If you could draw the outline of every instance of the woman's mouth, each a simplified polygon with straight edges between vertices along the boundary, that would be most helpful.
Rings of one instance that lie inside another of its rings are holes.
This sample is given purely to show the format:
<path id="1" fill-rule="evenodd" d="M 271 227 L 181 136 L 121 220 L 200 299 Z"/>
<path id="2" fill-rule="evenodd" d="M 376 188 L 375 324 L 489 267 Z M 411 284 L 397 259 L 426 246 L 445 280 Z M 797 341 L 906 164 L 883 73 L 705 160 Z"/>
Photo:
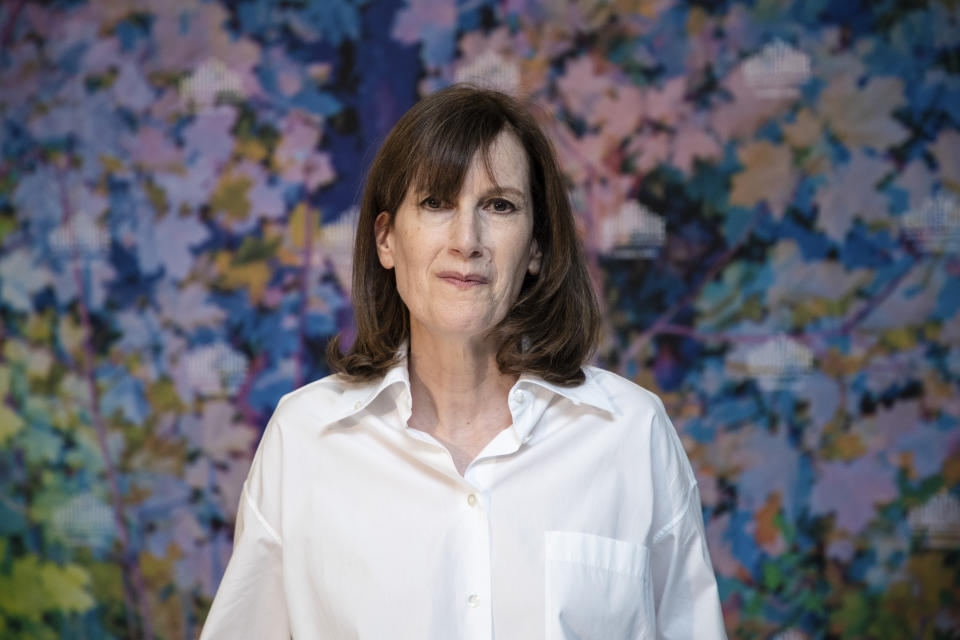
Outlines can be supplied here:
<path id="1" fill-rule="evenodd" d="M 460 289 L 468 289 L 487 284 L 489 283 L 488 278 L 479 274 L 465 274 L 453 271 L 444 271 L 437 274 L 437 277 Z"/>

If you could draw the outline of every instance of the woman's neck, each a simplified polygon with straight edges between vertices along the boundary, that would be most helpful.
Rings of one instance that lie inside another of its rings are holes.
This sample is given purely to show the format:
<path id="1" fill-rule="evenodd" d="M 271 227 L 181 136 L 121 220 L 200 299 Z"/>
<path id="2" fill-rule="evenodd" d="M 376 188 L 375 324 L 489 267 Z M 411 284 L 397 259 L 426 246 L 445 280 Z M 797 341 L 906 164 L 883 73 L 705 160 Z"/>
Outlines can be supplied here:
<path id="1" fill-rule="evenodd" d="M 513 423 L 507 400 L 509 391 L 519 376 L 500 374 L 496 361 L 496 349 L 485 341 L 443 337 L 412 332 L 410 343 L 409 370 L 413 406 L 409 426 L 431 434 L 449 449 L 460 474 L 496 434 Z"/>

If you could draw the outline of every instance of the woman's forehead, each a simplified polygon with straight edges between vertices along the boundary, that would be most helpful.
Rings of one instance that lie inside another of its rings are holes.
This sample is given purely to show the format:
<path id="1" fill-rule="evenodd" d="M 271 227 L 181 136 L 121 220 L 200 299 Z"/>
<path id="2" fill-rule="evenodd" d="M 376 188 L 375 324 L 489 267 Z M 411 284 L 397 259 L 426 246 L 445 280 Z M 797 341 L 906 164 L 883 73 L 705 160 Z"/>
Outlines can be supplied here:
<path id="1" fill-rule="evenodd" d="M 441 153 L 436 157 L 427 157 L 414 172 L 409 188 L 418 193 L 425 192 L 444 197 L 455 197 L 463 188 L 513 190 L 527 194 L 529 190 L 529 163 L 526 151 L 512 131 L 503 130 L 487 145 L 476 148 L 468 159 L 459 156 L 453 163 Z"/>
<path id="2" fill-rule="evenodd" d="M 486 163 L 481 154 L 475 154 L 472 164 L 478 168 L 478 174 L 490 173 L 488 177 L 498 184 L 506 185 L 512 182 L 514 187 L 525 188 L 529 169 L 527 156 L 525 151 L 513 133 L 508 131 L 502 131 L 493 142 L 487 154 Z"/>

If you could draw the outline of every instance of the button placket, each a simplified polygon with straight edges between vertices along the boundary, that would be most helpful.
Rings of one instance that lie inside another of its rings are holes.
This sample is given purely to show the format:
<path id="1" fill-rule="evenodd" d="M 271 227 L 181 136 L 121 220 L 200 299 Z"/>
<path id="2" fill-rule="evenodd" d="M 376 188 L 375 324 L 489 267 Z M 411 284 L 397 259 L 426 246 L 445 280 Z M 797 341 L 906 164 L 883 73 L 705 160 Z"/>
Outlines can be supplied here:
<path id="1" fill-rule="evenodd" d="M 464 629 L 464 638 L 468 640 L 490 639 L 492 632 L 492 615 L 490 595 L 490 588 L 492 577 L 489 514 L 486 508 L 486 501 L 480 485 L 475 484 L 477 469 L 467 475 L 467 491 L 462 508 L 468 533 L 468 551 L 465 558 L 466 566 L 464 589 L 461 601 L 467 612 L 466 625 Z"/>

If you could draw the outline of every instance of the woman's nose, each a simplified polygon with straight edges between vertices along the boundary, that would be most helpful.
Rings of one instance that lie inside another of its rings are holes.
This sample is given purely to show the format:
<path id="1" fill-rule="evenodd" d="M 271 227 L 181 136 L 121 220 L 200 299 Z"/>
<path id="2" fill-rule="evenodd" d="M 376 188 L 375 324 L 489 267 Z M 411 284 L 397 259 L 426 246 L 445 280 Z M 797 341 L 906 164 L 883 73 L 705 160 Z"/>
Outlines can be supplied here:
<path id="1" fill-rule="evenodd" d="M 460 206 L 451 222 L 451 250 L 468 258 L 479 257 L 482 253 L 482 224 L 479 213 L 472 207 Z"/>

